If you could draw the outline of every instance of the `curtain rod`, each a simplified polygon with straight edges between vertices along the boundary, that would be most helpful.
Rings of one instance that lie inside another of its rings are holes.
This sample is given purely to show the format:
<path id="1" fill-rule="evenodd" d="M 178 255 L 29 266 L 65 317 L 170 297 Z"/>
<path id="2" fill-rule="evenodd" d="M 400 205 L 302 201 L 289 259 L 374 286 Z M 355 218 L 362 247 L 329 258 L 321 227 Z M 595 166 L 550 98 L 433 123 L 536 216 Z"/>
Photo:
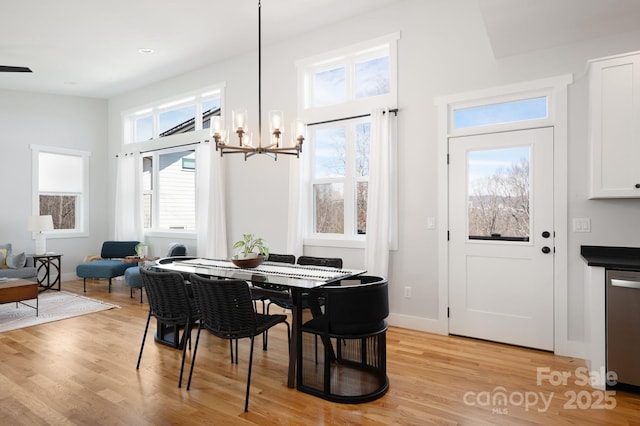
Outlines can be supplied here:
<path id="1" fill-rule="evenodd" d="M 141 154 L 158 151 L 162 150 L 182 147 L 200 144 L 201 143 L 209 143 L 208 139 L 205 140 L 177 145 L 159 148 L 150 149 L 138 152 Z M 129 152 L 131 153 L 117 154 L 114 156 L 117 158 L 122 155 L 126 156 L 127 155 L 132 155 L 135 153 L 133 152 Z"/>
<path id="2" fill-rule="evenodd" d="M 307 126 L 312 126 L 336 122 L 349 120 L 371 116 L 371 112 L 367 114 L 363 114 L 354 116 L 340 118 L 329 120 L 311 123 L 307 124 Z M 396 117 L 398 112 L 398 108 L 394 108 L 389 110 L 389 113 L 393 113 Z M 383 111 L 384 114 L 387 111 Z"/>

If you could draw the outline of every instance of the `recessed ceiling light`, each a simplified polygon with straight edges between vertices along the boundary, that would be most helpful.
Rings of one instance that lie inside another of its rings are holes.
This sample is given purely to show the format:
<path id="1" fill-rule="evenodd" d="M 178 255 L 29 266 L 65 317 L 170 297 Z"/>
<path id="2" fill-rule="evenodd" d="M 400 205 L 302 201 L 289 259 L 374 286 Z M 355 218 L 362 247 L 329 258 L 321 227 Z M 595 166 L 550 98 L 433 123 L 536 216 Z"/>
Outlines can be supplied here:
<path id="1" fill-rule="evenodd" d="M 142 54 L 150 54 L 154 53 L 154 49 L 150 48 L 142 48 L 138 49 L 138 52 Z"/>

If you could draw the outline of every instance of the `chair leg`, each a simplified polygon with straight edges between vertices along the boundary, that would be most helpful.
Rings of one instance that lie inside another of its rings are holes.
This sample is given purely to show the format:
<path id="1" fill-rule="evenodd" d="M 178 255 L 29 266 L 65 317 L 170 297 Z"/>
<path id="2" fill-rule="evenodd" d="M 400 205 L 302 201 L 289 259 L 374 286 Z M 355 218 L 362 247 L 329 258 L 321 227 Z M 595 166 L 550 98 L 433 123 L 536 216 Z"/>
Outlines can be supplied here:
<path id="1" fill-rule="evenodd" d="M 133 298 L 133 289 L 131 286 L 130 291 L 130 298 Z"/>
<path id="2" fill-rule="evenodd" d="M 139 355 L 136 367 L 136 369 L 139 369 L 139 366 L 141 361 L 141 357 L 142 355 L 145 342 L 148 329 L 151 316 L 151 312 L 150 310 L 147 320 L 143 337 L 142 341 Z"/>
<path id="3" fill-rule="evenodd" d="M 332 346 L 330 342 L 330 337 L 323 334 L 323 342 L 326 338 L 329 344 L 325 341 L 325 348 L 324 371 L 324 393 L 328 395 L 331 393 L 330 375 L 330 371 L 332 360 L 331 354 L 332 352 Z"/>
<path id="4" fill-rule="evenodd" d="M 139 289 L 140 293 L 140 302 L 142 305 L 143 301 L 143 291 L 142 287 Z"/>
<path id="5" fill-rule="evenodd" d="M 233 339 L 229 339 L 230 351 L 230 359 L 232 364 L 234 363 L 233 346 Z"/>
<path id="6" fill-rule="evenodd" d="M 83 292 L 87 293 L 86 292 L 86 278 L 83 278 Z"/>
<path id="7" fill-rule="evenodd" d="M 178 387 L 181 388 L 182 381 L 186 354 L 187 341 L 188 339 L 190 344 L 190 328 L 191 324 L 190 321 L 187 321 L 183 335 L 182 342 L 183 350 L 181 366 L 179 378 L 179 383 Z M 177 329 L 177 324 L 176 327 Z"/>
<path id="8" fill-rule="evenodd" d="M 250 384 L 252 368 L 252 363 L 254 346 L 254 342 L 255 336 L 251 336 L 250 355 L 248 370 L 246 394 L 244 412 L 248 412 L 249 393 L 250 389 Z"/>
<path id="9" fill-rule="evenodd" d="M 197 335 L 191 362 L 189 377 L 187 387 L 187 391 L 188 389 L 189 391 L 192 378 L 192 375 L 196 359 L 197 350 L 200 336 L 201 329 L 203 329 L 199 325 Z"/>
<path id="10" fill-rule="evenodd" d="M 109 294 L 111 292 L 111 288 L 112 280 L 113 279 L 109 278 L 108 290 Z"/>

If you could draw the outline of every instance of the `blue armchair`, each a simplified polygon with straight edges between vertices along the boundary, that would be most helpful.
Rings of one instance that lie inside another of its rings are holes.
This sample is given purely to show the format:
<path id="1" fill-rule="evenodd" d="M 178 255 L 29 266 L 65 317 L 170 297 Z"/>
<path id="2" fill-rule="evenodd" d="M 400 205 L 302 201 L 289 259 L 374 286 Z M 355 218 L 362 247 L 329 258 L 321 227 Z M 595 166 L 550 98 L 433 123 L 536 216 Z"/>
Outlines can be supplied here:
<path id="1" fill-rule="evenodd" d="M 140 289 L 140 303 L 143 303 L 143 298 L 142 294 L 143 282 L 140 273 L 139 267 L 137 266 L 134 268 L 130 268 L 126 270 L 124 275 L 125 281 L 130 288 L 130 297 L 133 298 L 133 293 L 134 289 Z M 187 252 L 185 245 L 178 243 L 171 243 L 168 251 L 167 258 L 184 257 L 186 258 Z"/>
<path id="2" fill-rule="evenodd" d="M 124 275 L 127 269 L 133 267 L 137 267 L 137 262 L 128 263 L 121 260 L 127 257 L 136 255 L 135 247 L 140 243 L 137 241 L 105 241 L 102 246 L 101 255 L 102 259 L 83 263 L 77 266 L 76 271 L 77 276 L 83 278 L 84 292 L 86 292 L 86 278 L 109 278 L 109 293 L 111 290 L 112 278 Z"/>

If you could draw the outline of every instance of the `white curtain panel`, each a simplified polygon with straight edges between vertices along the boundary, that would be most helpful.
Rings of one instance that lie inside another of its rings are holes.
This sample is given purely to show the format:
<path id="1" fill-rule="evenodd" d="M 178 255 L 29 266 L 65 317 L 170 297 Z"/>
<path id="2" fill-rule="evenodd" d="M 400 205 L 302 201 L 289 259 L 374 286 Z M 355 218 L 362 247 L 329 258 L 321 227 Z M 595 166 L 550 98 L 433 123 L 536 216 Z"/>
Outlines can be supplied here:
<path id="1" fill-rule="evenodd" d="M 140 157 L 139 153 L 118 154 L 117 161 L 117 175 L 115 205 L 115 214 L 114 239 L 117 241 L 143 241 L 143 224 L 141 202 L 141 190 Z"/>
<path id="2" fill-rule="evenodd" d="M 302 196 L 302 192 L 305 187 L 305 168 L 304 166 L 305 162 L 303 158 L 296 159 L 290 162 L 289 191 L 288 220 L 287 253 L 293 254 L 297 257 L 303 255 L 304 215 L 305 210 L 303 204 L 304 197 Z"/>
<path id="3" fill-rule="evenodd" d="M 227 258 L 228 245 L 227 240 L 225 180 L 224 164 L 218 152 L 212 147 L 212 143 L 200 143 L 197 148 L 196 184 L 197 188 L 196 214 L 197 240 L 197 256 L 206 258 L 221 259 Z"/>
<path id="4" fill-rule="evenodd" d="M 395 126 L 391 124 L 392 118 L 389 110 L 376 109 L 371 112 L 371 133 L 369 163 L 369 172 L 366 239 L 365 250 L 365 268 L 370 275 L 388 277 L 389 250 L 396 246 L 395 237 L 396 233 L 395 228 L 396 185 L 395 144 Z"/>

